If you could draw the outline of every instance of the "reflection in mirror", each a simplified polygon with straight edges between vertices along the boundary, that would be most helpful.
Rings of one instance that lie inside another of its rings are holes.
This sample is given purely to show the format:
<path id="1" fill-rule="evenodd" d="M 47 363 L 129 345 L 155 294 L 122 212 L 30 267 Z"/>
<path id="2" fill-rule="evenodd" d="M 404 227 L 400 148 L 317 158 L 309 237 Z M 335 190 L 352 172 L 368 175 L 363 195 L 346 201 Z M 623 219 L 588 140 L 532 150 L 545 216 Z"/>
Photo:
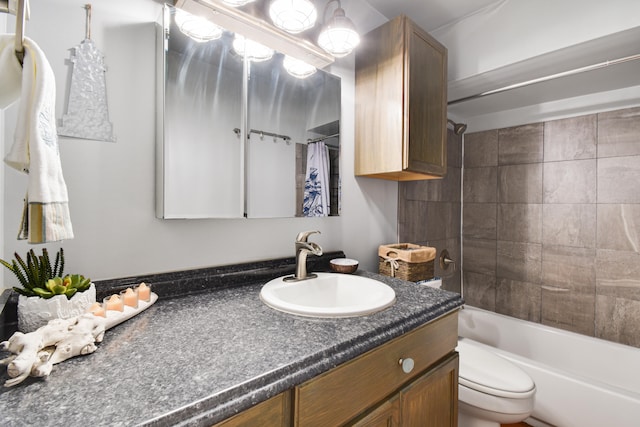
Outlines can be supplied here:
<path id="1" fill-rule="evenodd" d="M 249 134 L 247 150 L 247 217 L 338 216 L 339 161 L 340 79 L 330 74 L 319 71 L 303 79 L 292 76 L 281 66 L 285 55 L 277 54 L 268 62 L 251 62 L 248 91 L 248 129 L 256 131 Z M 279 137 L 268 137 L 265 133 L 281 135 Z"/>
<path id="2" fill-rule="evenodd" d="M 225 30 L 219 39 L 207 40 L 202 37 L 189 37 L 178 29 L 173 19 L 176 9 L 167 6 L 164 27 L 159 33 L 160 51 L 158 65 L 159 134 L 157 178 L 157 216 L 161 218 L 226 218 L 247 216 L 253 218 L 338 215 L 340 210 L 339 145 L 340 79 L 326 72 L 303 70 L 306 78 L 296 78 L 283 69 L 283 55 L 277 53 L 262 62 L 248 61 L 245 71 L 242 58 L 233 47 L 234 35 Z"/>

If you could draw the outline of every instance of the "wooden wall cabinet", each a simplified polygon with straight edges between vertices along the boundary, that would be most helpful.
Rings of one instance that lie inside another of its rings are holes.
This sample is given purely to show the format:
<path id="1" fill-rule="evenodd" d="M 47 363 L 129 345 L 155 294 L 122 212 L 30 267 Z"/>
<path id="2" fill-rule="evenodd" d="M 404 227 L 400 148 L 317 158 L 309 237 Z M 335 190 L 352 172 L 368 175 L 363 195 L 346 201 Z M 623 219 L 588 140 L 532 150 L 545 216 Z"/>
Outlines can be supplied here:
<path id="1" fill-rule="evenodd" d="M 447 92 L 447 49 L 436 40 L 405 16 L 399 16 L 365 35 L 356 51 L 355 164 L 355 175 L 401 181 L 440 178 L 446 174 Z"/>

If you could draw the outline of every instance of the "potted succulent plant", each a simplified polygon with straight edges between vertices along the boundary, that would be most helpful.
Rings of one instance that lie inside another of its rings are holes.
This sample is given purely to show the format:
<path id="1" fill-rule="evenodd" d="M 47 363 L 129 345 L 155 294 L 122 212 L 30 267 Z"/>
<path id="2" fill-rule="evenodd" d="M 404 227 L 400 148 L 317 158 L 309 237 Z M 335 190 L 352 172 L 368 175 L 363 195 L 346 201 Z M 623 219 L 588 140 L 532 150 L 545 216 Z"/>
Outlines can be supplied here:
<path id="1" fill-rule="evenodd" d="M 21 286 L 12 288 L 19 294 L 18 307 L 18 327 L 20 331 L 25 333 L 33 331 L 46 324 L 50 320 L 56 318 L 68 318 L 82 314 L 96 301 L 96 293 L 95 288 L 90 279 L 78 274 L 63 275 L 64 265 L 64 253 L 62 248 L 57 252 L 54 264 L 52 265 L 46 248 L 44 248 L 41 256 L 37 256 L 32 248 L 26 255 L 26 261 L 15 252 L 15 259 L 10 263 L 0 259 L 0 263 L 14 273 Z"/>

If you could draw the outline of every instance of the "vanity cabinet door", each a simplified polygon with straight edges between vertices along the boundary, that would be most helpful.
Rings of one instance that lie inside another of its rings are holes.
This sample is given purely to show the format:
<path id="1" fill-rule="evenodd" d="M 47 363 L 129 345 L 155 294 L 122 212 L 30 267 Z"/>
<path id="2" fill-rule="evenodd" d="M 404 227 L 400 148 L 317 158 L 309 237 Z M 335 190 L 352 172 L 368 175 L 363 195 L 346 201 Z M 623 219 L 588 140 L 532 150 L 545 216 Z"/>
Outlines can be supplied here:
<path id="1" fill-rule="evenodd" d="M 383 403 L 369 414 L 360 420 L 348 425 L 351 427 L 400 427 L 400 400 L 398 395 L 397 395 Z"/>
<path id="2" fill-rule="evenodd" d="M 291 424 L 290 410 L 291 406 L 291 393 L 287 391 L 259 404 L 213 426 L 214 427 L 252 427 L 256 426 L 273 427 L 289 427 Z"/>
<path id="3" fill-rule="evenodd" d="M 443 427 L 448 426 L 453 427 L 457 426 L 458 382 L 458 366 L 459 358 L 458 354 L 454 353 L 400 392 L 402 426 L 436 426 Z"/>
<path id="4" fill-rule="evenodd" d="M 356 72 L 355 175 L 401 181 L 440 178 L 446 174 L 447 76 L 447 49 L 405 16 L 399 16 L 365 35 L 356 53 Z"/>
<path id="5" fill-rule="evenodd" d="M 295 388 L 294 407 L 294 425 L 302 427 L 342 425 L 348 422 L 356 421 L 393 395 L 412 381 L 420 376 L 444 357 L 453 352 L 457 344 L 457 311 L 426 324 L 325 373 L 302 384 Z M 401 361 L 411 361 L 403 365 Z"/>

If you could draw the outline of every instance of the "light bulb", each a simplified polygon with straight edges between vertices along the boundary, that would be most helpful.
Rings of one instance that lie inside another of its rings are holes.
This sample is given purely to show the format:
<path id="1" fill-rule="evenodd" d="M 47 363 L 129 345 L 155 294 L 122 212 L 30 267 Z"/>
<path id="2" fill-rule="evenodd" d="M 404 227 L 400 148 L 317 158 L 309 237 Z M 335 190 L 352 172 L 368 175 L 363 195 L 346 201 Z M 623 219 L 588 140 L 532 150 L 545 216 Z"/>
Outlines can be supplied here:
<path id="1" fill-rule="evenodd" d="M 360 43 L 360 37 L 350 19 L 346 17 L 343 9 L 339 7 L 334 12 L 332 17 L 322 30 L 318 39 L 318 44 L 326 51 L 337 57 L 343 57 L 351 53 L 356 46 Z"/>
<path id="2" fill-rule="evenodd" d="M 260 62 L 268 60 L 273 56 L 274 52 L 273 50 L 263 45 L 248 39 L 238 34 L 236 34 L 232 45 L 235 52 L 239 55 L 244 57 L 245 56 L 250 60 L 256 62 Z"/>
<path id="3" fill-rule="evenodd" d="M 302 79 L 306 78 L 312 75 L 318 70 L 313 66 L 303 61 L 297 59 L 290 56 L 286 55 L 283 60 L 283 66 L 288 73 L 293 76 L 297 78 Z"/>
<path id="4" fill-rule="evenodd" d="M 306 30 L 314 26 L 317 19 L 317 10 L 311 1 L 307 0 L 272 0 L 269 9 L 270 16 L 274 24 L 278 27 L 290 33 L 296 34 Z"/>
<path id="5" fill-rule="evenodd" d="M 175 9 L 175 22 L 181 32 L 198 42 L 206 42 L 212 40 L 219 39 L 223 33 L 223 29 L 202 17 L 191 14 L 180 9 Z"/>

